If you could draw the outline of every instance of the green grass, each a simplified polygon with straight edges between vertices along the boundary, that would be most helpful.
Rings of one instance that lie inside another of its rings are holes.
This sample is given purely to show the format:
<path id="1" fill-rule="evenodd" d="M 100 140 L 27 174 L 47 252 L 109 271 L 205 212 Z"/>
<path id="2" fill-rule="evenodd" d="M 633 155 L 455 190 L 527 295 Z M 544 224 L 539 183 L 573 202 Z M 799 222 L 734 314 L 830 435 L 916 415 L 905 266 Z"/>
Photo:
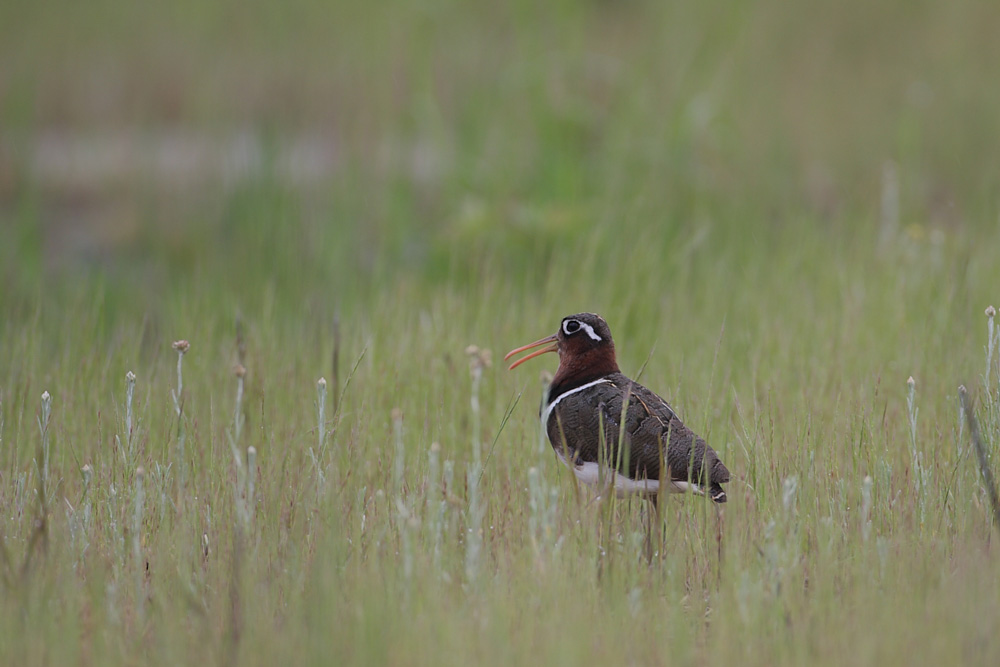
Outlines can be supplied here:
<path id="1" fill-rule="evenodd" d="M 187 3 L 141 8 L 114 2 L 0 8 L 0 131 L 0 661 L 4 664 L 341 664 L 801 664 L 994 663 L 1000 651 L 1000 576 L 988 503 L 959 408 L 958 385 L 969 387 L 994 467 L 1000 439 L 1000 351 L 986 364 L 986 306 L 997 302 L 999 96 L 993 83 L 998 11 L 987 3 L 730 3 L 560 2 L 475 5 L 434 2 L 363 5 Z M 507 373 L 498 359 L 509 349 L 552 332 L 564 314 L 600 311 L 612 327 L 622 368 L 668 399 L 734 472 L 723 515 L 702 498 L 671 498 L 663 515 L 666 542 L 649 563 L 641 503 L 590 504 L 539 437 L 537 407 L 550 357 Z M 137 156 L 130 168 L 95 181 L 100 165 L 66 180 L 38 166 L 37 149 L 48 137 L 140 136 L 150 154 L 165 130 L 224 147 L 236 131 L 262 152 L 257 170 L 239 177 L 211 172 L 190 182 Z M 283 156 L 303 135 L 321 143 L 335 158 L 316 181 L 289 179 Z M 470 344 L 493 354 L 479 381 L 479 412 L 471 406 Z M 180 421 L 174 406 L 178 339 L 187 339 Z M 136 373 L 132 433 L 127 431 L 126 375 Z M 321 438 L 316 395 L 320 376 L 328 380 Z M 53 399 L 45 437 L 40 430 L 43 391 Z M 887 167 L 898 176 L 898 219 L 893 207 Z M 245 473 L 250 446 L 256 451 L 251 498 Z M 237 362 L 247 370 L 237 410 Z"/>

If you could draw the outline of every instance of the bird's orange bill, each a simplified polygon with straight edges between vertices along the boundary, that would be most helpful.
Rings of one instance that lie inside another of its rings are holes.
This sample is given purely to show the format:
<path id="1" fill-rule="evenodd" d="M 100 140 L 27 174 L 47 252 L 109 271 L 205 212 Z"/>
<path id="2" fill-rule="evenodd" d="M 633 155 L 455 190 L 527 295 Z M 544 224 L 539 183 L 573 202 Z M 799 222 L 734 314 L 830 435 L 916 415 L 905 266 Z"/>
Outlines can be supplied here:
<path id="1" fill-rule="evenodd" d="M 509 371 L 526 361 L 545 353 L 552 352 L 556 352 L 558 348 L 557 341 L 557 336 L 554 334 L 510 351 L 504 358 L 505 361 L 518 353 L 543 345 L 547 346 L 521 358 L 516 361 L 509 366 Z"/>

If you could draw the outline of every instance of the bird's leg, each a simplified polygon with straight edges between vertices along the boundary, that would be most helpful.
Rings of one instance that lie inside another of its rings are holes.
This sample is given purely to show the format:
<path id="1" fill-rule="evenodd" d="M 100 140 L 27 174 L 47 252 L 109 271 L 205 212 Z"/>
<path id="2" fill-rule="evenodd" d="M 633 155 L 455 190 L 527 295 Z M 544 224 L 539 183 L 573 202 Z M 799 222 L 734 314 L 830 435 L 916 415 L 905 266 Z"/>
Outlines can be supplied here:
<path id="1" fill-rule="evenodd" d="M 653 530 L 653 523 L 656 517 L 656 512 L 655 507 L 652 508 L 644 504 L 643 511 L 644 521 L 646 525 L 646 537 L 645 542 L 647 566 L 651 566 L 656 555 L 654 548 L 653 538 L 652 534 Z M 647 496 L 650 502 L 656 503 L 651 498 Z"/>
<path id="2" fill-rule="evenodd" d="M 644 506 L 644 515 L 646 519 L 646 540 L 647 562 L 651 567 L 654 558 L 662 561 L 664 552 L 664 539 L 662 509 L 658 493 L 644 496 L 649 505 Z"/>
<path id="3" fill-rule="evenodd" d="M 664 514 L 666 502 L 666 495 L 657 494 L 650 499 L 654 506 L 655 527 L 654 527 L 658 558 L 661 562 L 664 558 L 666 543 L 666 537 L 664 527 Z"/>
<path id="4" fill-rule="evenodd" d="M 716 535 L 717 547 L 717 562 L 716 566 L 717 570 L 716 576 L 717 580 L 717 586 L 721 586 L 721 582 L 724 550 L 723 547 L 724 527 L 725 511 L 722 507 L 716 506 L 716 525 L 717 531 Z"/>
<path id="5" fill-rule="evenodd" d="M 586 511 L 593 507 L 598 510 L 602 507 L 605 499 L 605 494 L 600 487 L 596 487 L 592 490 L 582 482 L 578 482 L 577 485 L 578 492 L 589 497 L 583 505 L 583 509 Z"/>

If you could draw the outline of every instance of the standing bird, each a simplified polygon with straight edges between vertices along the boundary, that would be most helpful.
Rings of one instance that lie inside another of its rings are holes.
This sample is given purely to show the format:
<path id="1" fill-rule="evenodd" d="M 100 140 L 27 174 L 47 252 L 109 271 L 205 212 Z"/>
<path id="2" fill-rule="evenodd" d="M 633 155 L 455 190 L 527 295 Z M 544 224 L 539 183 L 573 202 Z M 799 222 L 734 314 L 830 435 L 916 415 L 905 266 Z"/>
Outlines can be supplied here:
<path id="1" fill-rule="evenodd" d="M 560 363 L 541 407 L 541 420 L 558 459 L 573 470 L 580 483 L 610 485 L 612 477 L 617 495 L 637 493 L 655 500 L 660 493 L 682 493 L 688 491 L 703 495 L 707 492 L 713 501 L 723 504 L 728 499 L 721 485 L 729 481 L 730 473 L 713 449 L 684 425 L 674 411 L 661 397 L 622 374 L 616 362 L 615 348 L 607 322 L 597 314 L 583 313 L 564 317 L 557 333 L 511 351 L 505 356 L 505 360 L 521 352 L 545 345 L 509 365 L 511 370 L 527 360 L 548 352 L 558 352 Z M 618 447 L 622 436 L 625 446 Z"/>

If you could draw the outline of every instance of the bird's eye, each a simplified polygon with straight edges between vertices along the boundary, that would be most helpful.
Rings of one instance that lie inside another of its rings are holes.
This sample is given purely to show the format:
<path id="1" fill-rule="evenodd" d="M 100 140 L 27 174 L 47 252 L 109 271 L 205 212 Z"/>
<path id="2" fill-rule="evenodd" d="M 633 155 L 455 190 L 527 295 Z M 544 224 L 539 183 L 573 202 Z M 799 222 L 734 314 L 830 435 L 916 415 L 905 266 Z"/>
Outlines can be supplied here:
<path id="1" fill-rule="evenodd" d="M 568 320 L 563 323 L 563 329 L 565 334 L 570 335 L 575 333 L 580 330 L 581 326 L 580 322 L 576 320 Z"/>

